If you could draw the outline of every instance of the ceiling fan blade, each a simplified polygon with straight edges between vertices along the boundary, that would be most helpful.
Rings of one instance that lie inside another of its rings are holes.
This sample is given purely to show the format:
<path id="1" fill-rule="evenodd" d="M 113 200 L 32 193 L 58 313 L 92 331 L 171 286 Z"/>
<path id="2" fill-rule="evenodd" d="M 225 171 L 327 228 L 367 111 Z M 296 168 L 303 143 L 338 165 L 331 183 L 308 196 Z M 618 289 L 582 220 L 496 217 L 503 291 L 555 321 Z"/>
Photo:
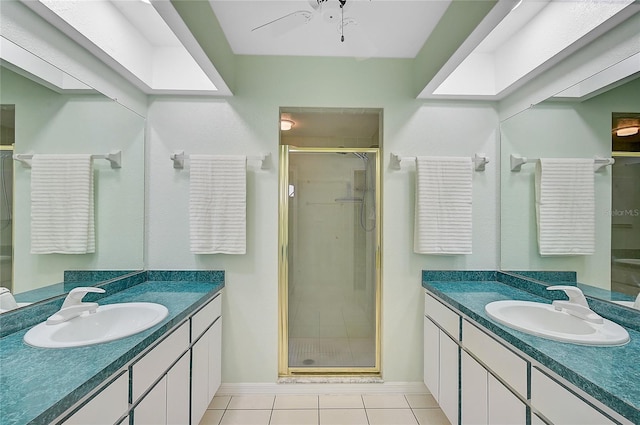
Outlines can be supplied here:
<path id="1" fill-rule="evenodd" d="M 321 8 L 323 3 L 324 3 L 328 0 L 307 0 L 309 4 L 312 9 L 317 10 Z"/>
<path id="2" fill-rule="evenodd" d="M 300 10 L 291 13 L 271 21 L 254 28 L 250 31 L 255 31 L 269 26 L 270 31 L 275 35 L 281 35 L 286 33 L 309 22 L 313 18 L 313 13 L 308 11 Z"/>

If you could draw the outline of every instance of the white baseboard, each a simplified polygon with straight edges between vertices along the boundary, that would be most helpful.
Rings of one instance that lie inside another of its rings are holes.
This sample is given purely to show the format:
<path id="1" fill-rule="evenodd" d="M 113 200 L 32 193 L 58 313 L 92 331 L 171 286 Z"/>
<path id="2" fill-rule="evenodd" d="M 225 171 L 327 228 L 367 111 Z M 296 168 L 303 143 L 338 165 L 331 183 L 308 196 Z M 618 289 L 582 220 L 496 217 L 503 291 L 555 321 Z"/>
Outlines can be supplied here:
<path id="1" fill-rule="evenodd" d="M 429 393 L 423 382 L 389 382 L 367 383 L 357 383 L 351 382 L 339 383 L 329 382 L 325 383 L 303 382 L 278 382 L 274 383 L 223 383 L 215 394 L 218 395 L 271 394 L 360 394 L 387 393 L 416 394 Z"/>

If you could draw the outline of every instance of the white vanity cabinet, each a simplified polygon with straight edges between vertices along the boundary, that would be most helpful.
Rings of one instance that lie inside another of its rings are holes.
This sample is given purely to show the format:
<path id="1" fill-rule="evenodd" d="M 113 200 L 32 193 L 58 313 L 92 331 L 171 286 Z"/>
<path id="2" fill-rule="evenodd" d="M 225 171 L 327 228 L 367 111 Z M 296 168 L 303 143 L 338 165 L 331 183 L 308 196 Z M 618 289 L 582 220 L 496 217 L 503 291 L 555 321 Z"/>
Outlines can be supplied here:
<path id="1" fill-rule="evenodd" d="M 568 383 L 543 365 L 527 356 L 510 343 L 504 341 L 463 313 L 456 312 L 427 292 L 425 298 L 424 337 L 424 381 L 427 386 L 452 424 L 473 425 L 596 425 L 617 424 L 632 425 L 630 421 L 595 399 L 586 395 L 576 387 Z M 459 406 L 460 412 L 458 423 L 458 389 L 460 394 Z"/>
<path id="2" fill-rule="evenodd" d="M 461 378 L 461 424 L 474 425 L 485 425 L 489 424 L 498 425 L 525 425 L 527 414 L 526 405 L 514 394 L 464 350 L 462 354 Z"/>
<path id="3" fill-rule="evenodd" d="M 452 424 L 457 424 L 460 410 L 460 424 L 496 424 L 515 425 L 527 423 L 527 406 L 516 394 L 517 392 L 525 400 L 527 396 L 527 362 L 485 333 L 466 319 L 462 320 L 459 314 L 449 308 L 428 293 L 425 294 L 424 343 L 424 381 L 445 414 Z M 503 379 L 516 393 L 509 389 L 493 375 L 508 377 Z"/>
<path id="4" fill-rule="evenodd" d="M 536 368 L 532 368 L 531 379 L 531 404 L 534 409 L 539 412 L 550 421 L 555 424 L 578 425 L 603 425 L 616 423 L 601 413 L 592 406 Z M 533 423 L 542 423 L 538 417 Z M 531 415 L 533 420 L 535 415 Z"/>
<path id="5" fill-rule="evenodd" d="M 133 422 L 137 425 L 167 425 L 167 411 L 166 407 L 167 403 L 167 379 L 165 375 L 144 397 L 135 408 L 133 414 Z"/>
<path id="6" fill-rule="evenodd" d="M 158 342 L 130 362 L 115 380 L 97 390 L 92 398 L 71 416 L 61 421 L 68 413 L 61 416 L 55 423 L 67 425 L 112 425 L 116 423 L 143 425 L 177 425 L 198 424 L 221 383 L 221 338 L 222 334 L 221 295 L 220 291 L 213 299 L 170 331 Z"/>
<path id="7" fill-rule="evenodd" d="M 459 347 L 457 342 L 459 338 L 460 317 L 455 313 L 427 293 L 425 299 L 424 340 L 424 380 L 425 384 L 432 394 L 451 423 L 458 424 L 458 408 L 459 400 L 458 393 Z"/>
<path id="8" fill-rule="evenodd" d="M 66 425 L 111 425 L 117 422 L 121 417 L 127 413 L 128 407 L 128 397 L 129 377 L 128 373 L 122 373 L 118 378 L 104 387 L 98 390 L 97 395 L 90 400 L 80 409 L 67 419 L 59 423 Z"/>
<path id="9" fill-rule="evenodd" d="M 190 353 L 186 352 L 171 369 L 166 376 L 167 384 L 167 396 L 166 400 L 167 406 L 167 424 L 186 424 L 189 422 L 190 406 L 190 378 L 191 362 Z"/>
<path id="10" fill-rule="evenodd" d="M 191 382 L 192 404 L 192 416 L 191 423 L 197 425 L 202 418 L 221 383 L 221 327 L 222 323 L 221 310 L 221 300 L 219 296 L 198 312 L 192 319 L 192 338 L 194 342 L 192 349 L 192 378 Z"/>
<path id="11" fill-rule="evenodd" d="M 135 425 L 160 425 L 165 424 L 170 425 L 185 424 L 189 423 L 190 402 L 189 398 L 190 378 L 190 355 L 187 351 L 180 358 L 140 401 L 138 405 L 134 408 L 133 419 Z"/>
<path id="12" fill-rule="evenodd" d="M 526 401 L 528 388 L 527 373 L 528 365 L 526 361 L 464 318 L 462 326 L 462 344 L 464 348 L 461 361 L 461 424 L 498 424 L 511 425 L 526 424 L 527 412 L 526 405 L 518 396 Z M 513 391 L 506 387 L 496 376 L 500 377 Z"/>
<path id="13" fill-rule="evenodd" d="M 189 369 L 177 367 L 176 361 L 188 353 L 190 342 L 190 333 L 189 322 L 186 321 L 131 366 L 132 400 L 135 406 L 133 412 L 133 422 L 137 425 L 160 425 L 169 423 L 167 411 L 171 405 L 172 412 L 180 411 L 185 412 L 188 418 L 189 406 L 189 401 L 184 402 L 184 398 L 178 398 L 178 402 L 182 401 L 181 406 L 173 400 L 167 404 L 167 394 L 179 394 L 183 392 L 189 393 Z"/>

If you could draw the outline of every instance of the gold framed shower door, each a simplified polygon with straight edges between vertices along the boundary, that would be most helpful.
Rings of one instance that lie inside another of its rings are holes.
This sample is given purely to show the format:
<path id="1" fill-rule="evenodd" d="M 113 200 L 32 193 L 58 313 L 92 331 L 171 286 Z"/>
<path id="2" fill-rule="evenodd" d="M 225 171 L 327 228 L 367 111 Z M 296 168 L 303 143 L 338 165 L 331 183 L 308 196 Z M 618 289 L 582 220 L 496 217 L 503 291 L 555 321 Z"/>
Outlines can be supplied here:
<path id="1" fill-rule="evenodd" d="M 380 148 L 328 148 L 296 147 L 288 145 L 280 145 L 279 192 L 279 281 L 278 310 L 279 314 L 278 325 L 278 369 L 280 377 L 303 376 L 315 376 L 380 375 L 381 349 L 381 215 L 381 183 Z M 290 367 L 289 362 L 289 214 L 289 169 L 290 165 L 289 158 L 290 153 L 334 153 L 338 154 L 357 153 L 363 154 L 370 153 L 375 153 L 375 256 L 374 260 L 375 268 L 375 325 L 374 336 L 375 342 L 374 365 L 370 367 L 341 367 L 337 366 L 307 367 Z"/>

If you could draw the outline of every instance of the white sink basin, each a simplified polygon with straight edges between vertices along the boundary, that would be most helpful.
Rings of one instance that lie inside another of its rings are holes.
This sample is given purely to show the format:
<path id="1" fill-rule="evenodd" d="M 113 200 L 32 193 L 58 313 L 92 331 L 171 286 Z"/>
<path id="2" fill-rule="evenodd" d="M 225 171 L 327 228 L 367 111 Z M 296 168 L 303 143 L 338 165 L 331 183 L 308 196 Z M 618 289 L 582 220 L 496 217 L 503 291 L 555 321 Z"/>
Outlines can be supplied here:
<path id="1" fill-rule="evenodd" d="M 550 304 L 522 301 L 509 300 L 491 302 L 485 306 L 485 310 L 492 319 L 504 325 L 523 332 L 558 341 L 584 345 L 623 345 L 629 341 L 629 334 L 623 327 L 606 319 L 600 324 L 590 322 L 569 314 L 565 311 L 558 311 Z"/>
<path id="2" fill-rule="evenodd" d="M 167 316 L 168 311 L 165 306 L 154 303 L 119 303 L 121 304 L 100 305 L 94 314 L 86 312 L 77 317 L 59 324 L 49 325 L 43 322 L 30 329 L 24 336 L 24 341 L 30 345 L 43 348 L 57 348 L 76 347 L 96 344 L 126 337 L 146 330 L 157 324 Z"/>

